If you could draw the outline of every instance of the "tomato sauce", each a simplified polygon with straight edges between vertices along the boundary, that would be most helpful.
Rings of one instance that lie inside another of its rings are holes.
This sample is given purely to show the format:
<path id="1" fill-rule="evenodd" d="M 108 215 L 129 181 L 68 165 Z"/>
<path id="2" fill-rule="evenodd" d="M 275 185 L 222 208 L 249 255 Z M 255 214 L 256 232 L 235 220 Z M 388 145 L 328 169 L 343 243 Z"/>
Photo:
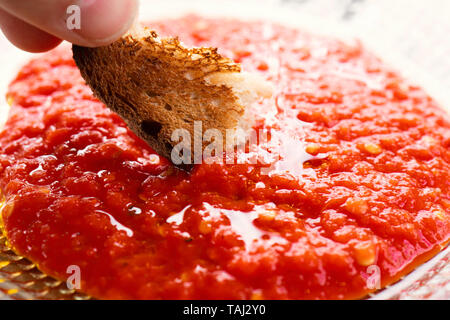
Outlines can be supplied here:
<path id="1" fill-rule="evenodd" d="M 381 287 L 391 283 L 442 249 L 450 237 L 450 123 L 448 114 L 420 88 L 409 84 L 356 42 L 350 44 L 265 22 L 248 22 L 187 16 L 180 19 L 151 23 L 162 34 L 178 35 L 187 45 L 219 47 L 223 54 L 241 63 L 246 71 L 259 73 L 275 86 L 275 99 L 262 102 L 258 114 L 260 128 L 272 129 L 281 136 L 282 145 L 255 150 L 268 156 L 270 165 L 201 163 L 188 172 L 175 168 L 131 132 L 120 118 L 95 99 L 81 77 L 68 49 L 58 49 L 26 64 L 10 86 L 8 98 L 12 105 L 9 118 L 0 136 L 0 186 L 4 195 L 3 224 L 10 242 L 17 252 L 36 262 L 43 271 L 63 280 L 69 277 L 68 268 L 74 265 L 80 267 L 81 290 L 97 298 L 112 299 L 341 299 L 360 298 L 375 290 L 372 281 L 378 274 Z"/>

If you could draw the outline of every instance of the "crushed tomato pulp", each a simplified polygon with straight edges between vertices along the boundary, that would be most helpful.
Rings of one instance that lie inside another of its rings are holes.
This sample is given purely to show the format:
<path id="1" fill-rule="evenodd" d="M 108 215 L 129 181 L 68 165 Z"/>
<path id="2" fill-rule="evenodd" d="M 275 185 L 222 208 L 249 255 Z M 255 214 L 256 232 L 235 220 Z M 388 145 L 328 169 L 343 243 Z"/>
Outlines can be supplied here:
<path id="1" fill-rule="evenodd" d="M 376 268 L 379 272 L 382 287 L 391 283 L 436 253 L 448 242 L 450 234 L 450 118 L 422 89 L 408 84 L 358 43 L 347 43 L 272 24 L 187 16 L 179 19 L 151 23 L 162 34 L 178 35 L 187 45 L 220 47 L 222 53 L 241 63 L 246 71 L 259 73 L 275 86 L 275 98 L 261 103 L 258 115 L 260 128 L 272 129 L 282 137 L 282 145 L 256 149 L 274 161 L 263 174 L 261 165 L 204 163 L 187 172 L 175 168 L 131 132 L 120 118 L 95 99 L 81 77 L 68 49 L 59 49 L 27 63 L 10 86 L 8 97 L 12 105 L 9 118 L 0 136 L 0 186 L 5 197 L 2 215 L 5 232 L 16 251 L 37 263 L 43 271 L 60 279 L 68 278 L 67 267 L 73 265 L 80 266 L 82 291 L 99 298 L 176 299 L 326 299 L 362 298 L 371 291 L 368 281 Z"/>

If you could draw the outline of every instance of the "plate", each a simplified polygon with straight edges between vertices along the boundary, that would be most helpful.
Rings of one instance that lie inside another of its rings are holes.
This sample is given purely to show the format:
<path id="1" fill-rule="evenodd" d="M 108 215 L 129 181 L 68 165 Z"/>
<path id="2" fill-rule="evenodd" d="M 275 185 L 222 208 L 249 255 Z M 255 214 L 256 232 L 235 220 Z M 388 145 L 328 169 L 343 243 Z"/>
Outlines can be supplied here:
<path id="1" fill-rule="evenodd" d="M 147 20 L 178 16 L 194 12 L 201 15 L 239 18 L 246 20 L 262 20 L 271 21 L 319 34 L 334 36 L 350 42 L 360 38 L 369 50 L 373 51 L 385 61 L 392 66 L 411 82 L 421 86 L 443 106 L 450 112 L 450 93 L 441 84 L 406 58 L 386 45 L 387 41 L 382 41 L 382 36 L 368 32 L 362 28 L 358 32 L 342 23 L 326 20 L 302 11 L 301 6 L 281 6 L 279 1 L 249 1 L 228 0 L 226 6 L 220 1 L 181 1 L 177 0 L 167 1 L 162 5 L 159 1 L 151 1 L 142 2 L 140 12 L 140 20 Z M 39 271 L 36 265 L 25 258 L 17 255 L 11 250 L 5 237 L 0 235 L 0 299 L 91 299 L 91 297 L 67 288 L 65 282 L 54 279 Z M 396 283 L 383 289 L 367 298 L 374 299 L 450 299 L 450 247 L 446 246 L 441 252 Z M 6 120 L 9 107 L 4 99 L 8 84 L 17 73 L 21 66 L 29 59 L 38 56 L 22 52 L 11 45 L 2 35 L 0 41 L 0 63 L 2 67 L 2 72 L 0 76 L 0 125 Z"/>

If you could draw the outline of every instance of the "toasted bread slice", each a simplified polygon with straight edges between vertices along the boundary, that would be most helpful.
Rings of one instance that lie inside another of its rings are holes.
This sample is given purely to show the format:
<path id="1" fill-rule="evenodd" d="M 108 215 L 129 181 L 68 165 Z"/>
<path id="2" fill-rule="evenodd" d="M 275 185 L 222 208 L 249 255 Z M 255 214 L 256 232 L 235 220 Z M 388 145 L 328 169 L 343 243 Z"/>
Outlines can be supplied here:
<path id="1" fill-rule="evenodd" d="M 202 134 L 206 129 L 218 129 L 225 137 L 227 129 L 239 127 L 246 129 L 252 126 L 252 117 L 246 114 L 247 107 L 255 102 L 261 97 L 271 97 L 271 87 L 257 76 L 242 73 L 240 65 L 220 55 L 215 48 L 185 48 L 177 38 L 159 38 L 155 32 L 145 28 L 136 27 L 122 38 L 108 46 L 97 48 L 73 46 L 74 59 L 82 75 L 97 97 L 125 120 L 130 129 L 143 139 L 159 154 L 170 159 L 172 150 L 177 143 L 170 138 L 176 129 L 187 129 L 193 140 L 196 135 L 202 142 Z M 202 132 L 194 131 L 194 121 L 202 121 Z M 191 149 L 191 159 L 193 164 L 194 153 Z"/>

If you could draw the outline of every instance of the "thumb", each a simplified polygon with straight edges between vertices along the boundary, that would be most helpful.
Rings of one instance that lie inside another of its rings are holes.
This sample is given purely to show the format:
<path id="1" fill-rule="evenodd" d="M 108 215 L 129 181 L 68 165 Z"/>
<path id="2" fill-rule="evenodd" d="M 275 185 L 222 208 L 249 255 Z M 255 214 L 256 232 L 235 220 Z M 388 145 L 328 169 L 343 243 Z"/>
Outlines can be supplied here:
<path id="1" fill-rule="evenodd" d="M 44 31 L 57 37 L 82 46 L 92 47 L 106 45 L 116 40 L 130 28 L 136 18 L 138 9 L 138 0 L 24 0 L 0 0 L 0 8 L 22 20 Z"/>

